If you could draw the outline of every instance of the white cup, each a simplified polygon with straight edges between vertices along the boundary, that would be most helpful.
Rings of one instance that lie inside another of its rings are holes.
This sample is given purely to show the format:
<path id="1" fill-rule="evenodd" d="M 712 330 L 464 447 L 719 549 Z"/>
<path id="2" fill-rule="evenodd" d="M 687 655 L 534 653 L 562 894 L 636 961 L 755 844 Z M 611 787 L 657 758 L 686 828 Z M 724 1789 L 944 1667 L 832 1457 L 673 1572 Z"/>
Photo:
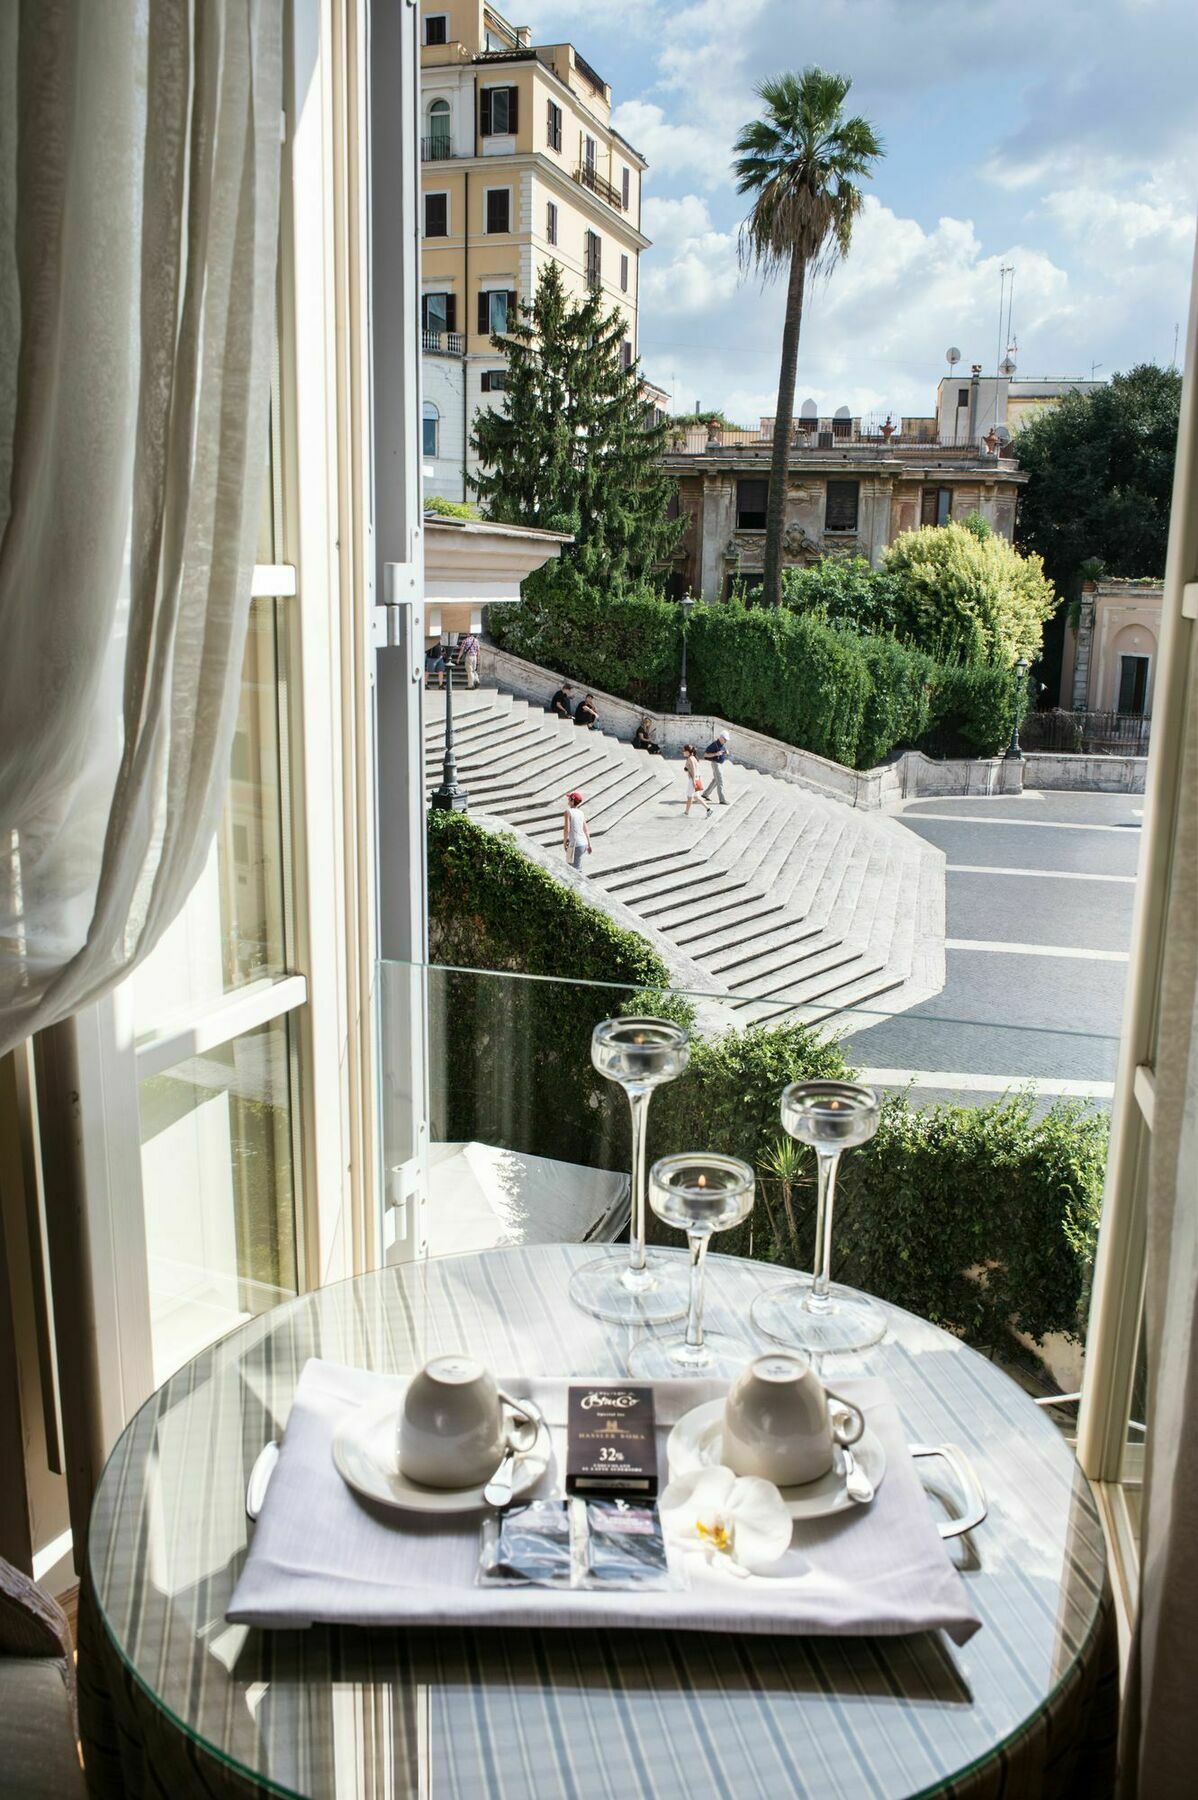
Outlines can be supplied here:
<path id="1" fill-rule="evenodd" d="M 799 1486 L 822 1477 L 833 1467 L 833 1443 L 848 1446 L 858 1441 L 864 1429 L 864 1418 L 859 1408 L 824 1387 L 806 1356 L 798 1352 L 776 1352 L 757 1357 L 739 1374 L 728 1394 L 724 1411 L 723 1462 L 739 1475 L 763 1477 L 780 1487 Z M 844 1411 L 833 1417 L 828 1408 L 830 1398 Z"/>
<path id="2" fill-rule="evenodd" d="M 408 1385 L 398 1423 L 397 1460 L 402 1475 L 425 1486 L 444 1489 L 468 1487 L 487 1480 L 494 1473 L 507 1445 L 509 1430 L 504 1404 L 523 1416 L 523 1404 L 500 1391 L 491 1373 L 478 1361 L 463 1354 L 448 1354 L 431 1359 Z"/>

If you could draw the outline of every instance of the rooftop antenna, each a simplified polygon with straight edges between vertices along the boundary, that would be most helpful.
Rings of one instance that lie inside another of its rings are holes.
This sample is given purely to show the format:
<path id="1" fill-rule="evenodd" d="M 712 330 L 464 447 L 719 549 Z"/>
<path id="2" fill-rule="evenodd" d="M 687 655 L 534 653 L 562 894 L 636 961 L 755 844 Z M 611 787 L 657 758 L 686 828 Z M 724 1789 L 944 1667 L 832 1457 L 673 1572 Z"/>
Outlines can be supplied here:
<path id="1" fill-rule="evenodd" d="M 1096 361 L 1091 363 L 1090 375 L 1091 382 L 1094 380 L 1096 370 L 1105 366 L 1100 362 Z"/>
<path id="2" fill-rule="evenodd" d="M 1007 276 L 1013 276 L 1015 265 L 1000 264 L 1000 302 L 998 318 L 998 336 L 996 352 L 996 367 L 1001 358 L 1004 339 L 1003 326 L 1003 315 L 1006 292 Z"/>
<path id="3" fill-rule="evenodd" d="M 1179 323 L 1175 322 L 1174 345 L 1173 347 L 1172 366 L 1175 370 L 1177 366 L 1177 358 L 1179 335 Z"/>

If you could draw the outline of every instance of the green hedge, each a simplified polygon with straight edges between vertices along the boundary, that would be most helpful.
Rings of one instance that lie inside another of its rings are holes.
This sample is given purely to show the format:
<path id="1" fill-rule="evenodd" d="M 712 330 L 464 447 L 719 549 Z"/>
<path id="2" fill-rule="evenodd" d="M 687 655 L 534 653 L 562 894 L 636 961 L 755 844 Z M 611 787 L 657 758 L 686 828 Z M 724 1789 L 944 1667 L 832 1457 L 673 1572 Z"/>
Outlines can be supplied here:
<path id="1" fill-rule="evenodd" d="M 628 1109 L 623 1094 L 590 1066 L 590 1036 L 599 1019 L 632 1009 L 692 1018 L 685 997 L 669 993 L 665 965 L 636 934 L 621 929 L 521 853 L 513 840 L 486 833 L 465 816 L 433 813 L 429 820 L 431 938 L 435 957 L 484 972 L 433 969 L 429 981 L 433 1140 L 473 1141 L 598 1168 L 626 1170 L 629 1165 Z M 900 1095 L 886 1100 L 877 1138 L 843 1161 L 835 1228 L 835 1275 L 947 1326 L 977 1345 L 1009 1346 L 1009 1320 L 1037 1339 L 1048 1332 L 1081 1332 L 1102 1188 L 1107 1134 L 1105 1117 L 1063 1103 L 1038 1116 L 1032 1100 L 1018 1096 L 989 1106 L 914 1108 Z M 791 1080 L 848 1074 L 837 1040 L 802 1025 L 790 1024 L 693 1037 L 686 1076 L 657 1094 L 650 1114 L 649 1157 L 687 1148 L 711 1148 L 741 1156 L 759 1170 L 758 1203 L 746 1226 L 721 1238 L 720 1250 L 810 1267 L 814 1217 L 813 1160 L 779 1131 L 780 1090 Z M 656 1235 L 677 1241 L 654 1222 Z"/>
<path id="2" fill-rule="evenodd" d="M 923 747 L 940 754 L 994 754 L 1010 736 L 1014 689 L 1010 671 L 998 666 L 943 664 L 889 636 L 860 635 L 843 623 L 831 624 L 816 612 L 746 606 L 739 597 L 695 608 L 688 630 L 688 684 L 695 707 L 854 768 L 872 767 L 900 748 Z M 496 642 L 516 654 L 646 706 L 670 709 L 678 683 L 682 623 L 677 606 L 644 589 L 600 598 L 570 571 L 531 578 L 519 606 L 492 610 L 489 627 Z"/>

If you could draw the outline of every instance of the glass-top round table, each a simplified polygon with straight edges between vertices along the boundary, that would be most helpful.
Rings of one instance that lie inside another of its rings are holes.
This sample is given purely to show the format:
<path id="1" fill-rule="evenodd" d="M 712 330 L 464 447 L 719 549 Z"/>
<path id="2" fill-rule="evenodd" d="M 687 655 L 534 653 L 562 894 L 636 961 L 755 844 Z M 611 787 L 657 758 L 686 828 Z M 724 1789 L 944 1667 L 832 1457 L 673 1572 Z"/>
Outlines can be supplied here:
<path id="1" fill-rule="evenodd" d="M 437 1352 L 466 1348 L 497 1369 L 533 1374 L 623 1375 L 630 1334 L 573 1308 L 566 1286 L 586 1247 L 542 1246 L 444 1258 L 380 1272 L 314 1292 L 249 1323 L 187 1365 L 149 1400 L 118 1440 L 95 1495 L 81 1608 L 80 1684 L 83 1738 L 92 1794 L 383 1796 L 709 1800 L 777 1800 L 778 1796 L 1101 1795 L 1109 1781 L 1115 1687 L 1102 1536 L 1091 1491 L 1054 1425 L 1004 1373 L 937 1327 L 889 1307 L 887 1337 L 870 1351 L 824 1363 L 823 1371 L 877 1374 L 889 1384 L 912 1443 L 957 1442 L 972 1460 L 990 1503 L 985 1524 L 950 1545 L 984 1625 L 962 1649 L 937 1633 L 890 1639 L 776 1638 L 666 1632 L 253 1630 L 224 1619 L 252 1529 L 244 1512 L 247 1477 L 265 1442 L 281 1437 L 301 1367 L 313 1356 L 402 1375 Z M 723 1257 L 712 1258 L 707 1316 L 713 1328 L 752 1337 L 750 1303 L 779 1270 Z"/>

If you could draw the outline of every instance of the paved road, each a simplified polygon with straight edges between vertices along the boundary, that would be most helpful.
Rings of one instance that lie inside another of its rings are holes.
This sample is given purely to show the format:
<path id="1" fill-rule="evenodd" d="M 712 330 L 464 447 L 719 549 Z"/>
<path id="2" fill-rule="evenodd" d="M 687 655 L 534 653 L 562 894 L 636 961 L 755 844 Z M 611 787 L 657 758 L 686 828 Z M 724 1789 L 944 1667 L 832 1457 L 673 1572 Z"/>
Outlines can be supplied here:
<path id="1" fill-rule="evenodd" d="M 1122 1014 L 1143 809 L 1142 796 L 1030 792 L 1018 797 L 917 801 L 900 814 L 902 823 L 945 851 L 947 863 L 946 985 L 936 999 L 852 1034 L 851 1055 L 883 1085 L 905 1085 L 913 1075 L 917 1099 L 959 1098 L 979 1103 L 1033 1078 L 1044 1094 L 1070 1093 L 1102 1103 L 1109 1100 Z"/>

